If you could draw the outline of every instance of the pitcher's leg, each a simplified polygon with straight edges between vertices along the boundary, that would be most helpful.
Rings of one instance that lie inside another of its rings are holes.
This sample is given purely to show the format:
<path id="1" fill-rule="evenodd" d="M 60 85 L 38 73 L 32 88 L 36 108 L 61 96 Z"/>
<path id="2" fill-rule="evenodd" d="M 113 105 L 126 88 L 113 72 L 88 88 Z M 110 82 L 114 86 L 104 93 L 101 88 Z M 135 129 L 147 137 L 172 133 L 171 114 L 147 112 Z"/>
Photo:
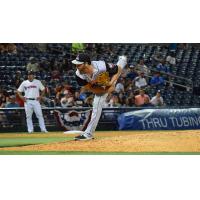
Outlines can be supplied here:
<path id="1" fill-rule="evenodd" d="M 93 138 L 94 132 L 98 124 L 102 111 L 102 109 L 105 103 L 106 97 L 107 99 L 108 94 L 104 94 L 106 95 L 98 96 L 96 94 L 93 102 L 93 108 L 90 122 L 89 123 L 86 130 L 85 130 L 83 135 L 82 137 L 80 136 L 76 137 L 75 140 L 84 140 Z"/>
<path id="2" fill-rule="evenodd" d="M 25 109 L 26 117 L 27 126 L 28 130 L 29 133 L 33 132 L 34 129 L 33 128 L 32 116 L 33 112 L 33 107 L 31 103 L 27 102 L 24 104 Z"/>
<path id="3" fill-rule="evenodd" d="M 35 101 L 34 104 L 34 111 L 36 115 L 36 116 L 38 119 L 40 128 L 42 132 L 47 132 L 45 125 L 43 116 L 41 106 L 39 102 L 37 101 Z"/>

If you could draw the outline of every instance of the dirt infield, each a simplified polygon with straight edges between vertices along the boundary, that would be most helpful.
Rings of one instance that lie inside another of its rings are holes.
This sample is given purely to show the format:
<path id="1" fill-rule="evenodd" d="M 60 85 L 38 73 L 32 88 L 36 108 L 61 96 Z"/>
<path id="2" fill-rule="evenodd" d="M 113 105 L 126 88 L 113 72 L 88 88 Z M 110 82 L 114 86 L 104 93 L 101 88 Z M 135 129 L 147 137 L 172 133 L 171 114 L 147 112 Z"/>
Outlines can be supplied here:
<path id="1" fill-rule="evenodd" d="M 200 130 L 188 130 L 186 131 L 127 131 L 105 132 L 96 132 L 96 136 L 94 140 L 86 141 L 74 141 L 70 140 L 68 141 L 51 143 L 47 144 L 33 145 L 18 147 L 13 147 L 1 148 L 1 150 L 18 151 L 73 151 L 78 152 L 82 151 L 87 152 L 200 152 Z M 60 137 L 75 137 L 72 135 L 56 134 Z M 47 134 L 46 137 L 53 135 L 57 135 L 55 134 Z M 40 135 L 33 135 L 33 137 L 40 137 Z"/>

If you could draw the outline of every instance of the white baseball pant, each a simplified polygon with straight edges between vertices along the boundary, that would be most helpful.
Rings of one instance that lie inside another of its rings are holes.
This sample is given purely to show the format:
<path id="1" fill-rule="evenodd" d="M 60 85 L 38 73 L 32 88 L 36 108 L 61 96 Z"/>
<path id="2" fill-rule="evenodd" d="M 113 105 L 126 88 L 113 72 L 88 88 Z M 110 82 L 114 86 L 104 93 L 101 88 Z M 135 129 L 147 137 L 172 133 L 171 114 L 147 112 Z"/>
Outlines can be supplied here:
<path id="1" fill-rule="evenodd" d="M 39 102 L 40 101 L 34 100 L 27 100 L 24 105 L 25 107 L 26 117 L 28 132 L 33 132 L 34 128 L 33 127 L 32 117 L 33 111 L 35 112 L 36 116 L 38 119 L 40 128 L 42 132 L 45 132 L 46 130 L 45 123 L 44 125 L 44 120 L 42 112 L 41 106 Z"/>
<path id="2" fill-rule="evenodd" d="M 93 108 L 90 122 L 89 123 L 86 130 L 85 130 L 83 135 L 87 137 L 92 137 L 97 126 L 102 112 L 102 108 L 104 107 L 106 99 L 108 95 L 107 93 L 101 96 L 95 95 L 93 102 Z"/>

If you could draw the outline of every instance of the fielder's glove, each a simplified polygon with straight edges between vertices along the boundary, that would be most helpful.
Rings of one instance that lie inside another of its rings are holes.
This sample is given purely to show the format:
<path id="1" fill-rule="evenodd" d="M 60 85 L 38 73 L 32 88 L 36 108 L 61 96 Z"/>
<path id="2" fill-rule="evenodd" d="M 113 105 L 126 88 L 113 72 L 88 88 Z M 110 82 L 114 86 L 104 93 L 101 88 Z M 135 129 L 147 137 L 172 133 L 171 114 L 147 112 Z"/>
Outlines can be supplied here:
<path id="1" fill-rule="evenodd" d="M 108 72 L 104 72 L 100 73 L 97 77 L 95 81 L 95 84 L 99 86 L 109 86 L 110 79 L 109 74 Z"/>

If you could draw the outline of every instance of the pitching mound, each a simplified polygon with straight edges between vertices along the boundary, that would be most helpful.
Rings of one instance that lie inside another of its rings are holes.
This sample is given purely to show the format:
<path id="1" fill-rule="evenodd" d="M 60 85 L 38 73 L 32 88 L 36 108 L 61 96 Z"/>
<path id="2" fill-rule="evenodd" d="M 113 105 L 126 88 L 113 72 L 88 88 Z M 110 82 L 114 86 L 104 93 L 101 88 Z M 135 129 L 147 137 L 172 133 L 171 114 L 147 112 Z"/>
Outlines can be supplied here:
<path id="1" fill-rule="evenodd" d="M 138 131 L 130 131 L 102 132 L 96 132 L 95 139 L 88 141 L 72 141 L 72 140 L 61 142 L 56 142 L 47 144 L 33 145 L 18 147 L 1 148 L 3 150 L 18 151 L 68 151 L 81 152 L 79 151 L 88 152 L 200 152 L 200 131 L 191 130 L 191 131 Z M 66 135 L 66 137 L 72 137 L 72 135 Z"/>

